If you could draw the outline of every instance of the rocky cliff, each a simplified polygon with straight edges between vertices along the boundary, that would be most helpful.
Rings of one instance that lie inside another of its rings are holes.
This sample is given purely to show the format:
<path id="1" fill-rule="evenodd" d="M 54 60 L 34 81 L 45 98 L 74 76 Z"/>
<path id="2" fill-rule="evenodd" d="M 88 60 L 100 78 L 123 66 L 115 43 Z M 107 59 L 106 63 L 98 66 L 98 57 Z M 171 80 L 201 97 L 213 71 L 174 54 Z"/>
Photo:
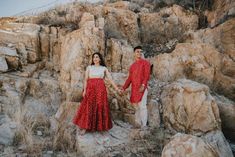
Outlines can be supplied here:
<path id="1" fill-rule="evenodd" d="M 32 16 L 6 17 L 0 19 L 0 156 L 157 156 L 168 157 L 172 156 L 205 157 L 232 157 L 234 152 L 235 134 L 235 6 L 234 0 L 205 0 L 201 1 L 177 0 L 141 0 L 119 1 L 103 1 L 95 4 L 75 2 L 54 8 L 48 11 Z M 90 63 L 92 53 L 98 52 L 102 53 L 114 80 L 118 84 L 123 84 L 128 73 L 129 66 L 133 63 L 133 46 L 142 45 L 144 49 L 146 58 L 152 65 L 151 79 L 149 83 L 148 106 L 148 128 L 143 130 L 133 128 L 135 124 L 134 110 L 128 99 L 128 95 L 122 97 L 115 92 L 111 86 L 107 83 L 110 107 L 111 107 L 114 126 L 112 130 L 103 134 L 97 133 L 88 133 L 83 136 L 77 134 L 76 128 L 71 121 L 82 97 L 84 70 Z"/>

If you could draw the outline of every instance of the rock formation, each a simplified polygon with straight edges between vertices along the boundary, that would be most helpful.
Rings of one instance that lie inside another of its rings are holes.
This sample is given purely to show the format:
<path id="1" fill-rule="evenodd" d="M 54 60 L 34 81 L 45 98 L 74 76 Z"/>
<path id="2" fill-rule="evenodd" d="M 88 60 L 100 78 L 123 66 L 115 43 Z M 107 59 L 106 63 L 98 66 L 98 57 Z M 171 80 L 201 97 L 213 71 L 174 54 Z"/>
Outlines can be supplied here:
<path id="1" fill-rule="evenodd" d="M 235 38 L 234 1 L 188 1 L 162 0 L 158 1 L 148 0 L 138 0 L 120 1 L 113 0 L 96 3 L 75 2 L 59 6 L 33 16 L 4 17 L 0 19 L 0 156 L 141 156 L 179 156 L 198 157 L 210 156 L 233 157 L 232 150 L 235 137 L 234 131 L 235 103 Z M 78 135 L 79 130 L 72 123 L 72 118 L 82 99 L 84 72 L 91 61 L 91 55 L 95 52 L 100 52 L 104 57 L 107 67 L 112 72 L 113 81 L 122 86 L 128 74 L 129 66 L 134 62 L 133 47 L 138 45 L 143 45 L 146 59 L 150 61 L 152 74 L 149 82 L 148 107 L 148 128 L 135 129 L 135 111 L 129 100 L 130 88 L 122 97 L 106 82 L 109 102 L 113 120 L 114 128 L 108 132 L 102 133 L 88 133 L 83 136 Z M 203 26 L 201 23 L 204 18 Z"/>

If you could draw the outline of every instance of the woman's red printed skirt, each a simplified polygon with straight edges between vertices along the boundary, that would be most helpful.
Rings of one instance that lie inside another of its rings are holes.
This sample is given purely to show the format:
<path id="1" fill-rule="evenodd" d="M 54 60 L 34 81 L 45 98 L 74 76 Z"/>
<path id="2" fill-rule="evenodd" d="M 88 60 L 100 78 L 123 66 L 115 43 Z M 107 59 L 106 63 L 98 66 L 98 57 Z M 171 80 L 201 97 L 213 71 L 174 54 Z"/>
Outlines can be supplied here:
<path id="1" fill-rule="evenodd" d="M 104 131 L 108 130 L 112 128 L 112 124 L 109 105 L 108 102 L 106 87 L 103 79 L 99 78 L 92 78 L 87 80 L 87 83 L 86 94 L 81 103 L 73 120 L 73 123 L 79 126 L 79 128 L 84 129 L 88 131 Z"/>

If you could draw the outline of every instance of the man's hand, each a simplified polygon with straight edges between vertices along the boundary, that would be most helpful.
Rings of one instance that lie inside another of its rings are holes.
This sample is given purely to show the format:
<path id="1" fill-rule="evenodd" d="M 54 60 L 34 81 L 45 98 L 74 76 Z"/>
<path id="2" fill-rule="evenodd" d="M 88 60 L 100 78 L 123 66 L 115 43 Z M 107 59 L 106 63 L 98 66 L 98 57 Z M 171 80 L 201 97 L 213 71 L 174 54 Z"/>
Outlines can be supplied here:
<path id="1" fill-rule="evenodd" d="M 122 93 L 122 89 L 118 88 L 116 90 L 118 93 L 119 94 L 121 95 Z"/>
<path id="2" fill-rule="evenodd" d="M 140 88 L 139 87 L 139 92 L 144 92 L 145 88 L 146 87 L 142 84 Z"/>

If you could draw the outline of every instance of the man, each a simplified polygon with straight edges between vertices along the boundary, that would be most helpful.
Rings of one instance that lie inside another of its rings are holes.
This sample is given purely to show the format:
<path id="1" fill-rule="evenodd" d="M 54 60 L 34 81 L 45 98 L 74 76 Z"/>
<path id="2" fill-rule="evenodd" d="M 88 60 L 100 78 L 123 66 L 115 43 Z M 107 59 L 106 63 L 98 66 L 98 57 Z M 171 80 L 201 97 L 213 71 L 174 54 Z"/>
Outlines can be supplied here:
<path id="1" fill-rule="evenodd" d="M 145 127 L 147 123 L 147 106 L 146 108 L 147 100 L 147 96 L 148 90 L 147 92 L 148 81 L 150 77 L 150 63 L 142 57 L 142 46 L 138 46 L 134 48 L 134 55 L 135 61 L 130 67 L 129 71 L 129 75 L 122 88 L 123 88 L 123 92 L 128 88 L 131 83 L 131 91 L 130 102 L 132 103 L 136 110 L 135 115 L 135 119 L 138 126 L 140 126 Z"/>

